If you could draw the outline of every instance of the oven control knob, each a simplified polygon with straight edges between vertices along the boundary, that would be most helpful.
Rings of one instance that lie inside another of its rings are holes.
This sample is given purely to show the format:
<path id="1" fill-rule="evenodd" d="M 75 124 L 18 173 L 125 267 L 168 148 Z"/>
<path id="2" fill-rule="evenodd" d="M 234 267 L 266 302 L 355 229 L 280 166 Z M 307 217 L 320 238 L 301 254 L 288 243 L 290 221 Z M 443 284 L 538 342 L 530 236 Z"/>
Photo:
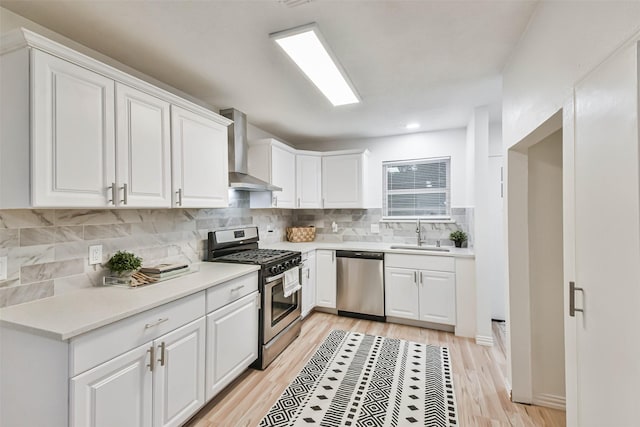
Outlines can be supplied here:
<path id="1" fill-rule="evenodd" d="M 286 269 L 285 268 L 282 264 L 280 264 L 276 267 L 278 268 L 278 272 L 282 272 Z"/>
<path id="2" fill-rule="evenodd" d="M 291 266 L 291 261 L 286 261 L 284 264 L 284 269 L 289 269 Z"/>
<path id="3" fill-rule="evenodd" d="M 269 272 L 272 274 L 274 274 L 278 272 L 278 270 L 277 266 L 273 266 L 269 268 Z"/>

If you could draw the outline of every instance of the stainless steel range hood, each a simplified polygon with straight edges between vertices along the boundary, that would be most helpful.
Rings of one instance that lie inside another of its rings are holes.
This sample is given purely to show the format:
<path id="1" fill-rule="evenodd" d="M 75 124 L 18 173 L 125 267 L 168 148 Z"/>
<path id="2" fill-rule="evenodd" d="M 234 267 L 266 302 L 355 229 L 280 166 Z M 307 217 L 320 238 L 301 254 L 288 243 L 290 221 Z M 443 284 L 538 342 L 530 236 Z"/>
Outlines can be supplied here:
<path id="1" fill-rule="evenodd" d="M 230 108 L 219 111 L 221 115 L 233 121 L 228 130 L 228 143 L 229 187 L 236 190 L 255 191 L 282 191 L 282 188 L 276 186 L 248 174 L 248 151 L 246 115 L 236 109 Z"/>

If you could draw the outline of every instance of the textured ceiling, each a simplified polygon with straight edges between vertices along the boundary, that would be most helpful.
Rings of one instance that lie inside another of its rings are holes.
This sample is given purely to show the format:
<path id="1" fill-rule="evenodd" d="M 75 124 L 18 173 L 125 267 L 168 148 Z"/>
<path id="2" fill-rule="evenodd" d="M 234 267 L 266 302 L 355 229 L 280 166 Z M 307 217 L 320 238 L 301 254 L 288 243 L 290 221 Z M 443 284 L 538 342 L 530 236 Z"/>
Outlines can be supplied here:
<path id="1" fill-rule="evenodd" d="M 536 1 L 479 0 L 471 1 L 312 1 L 292 7 L 278 1 L 77 1 L 1 1 L 0 5 L 39 24 L 115 59 L 217 107 L 235 107 L 247 113 L 250 122 L 293 143 L 297 143 L 402 134 L 406 123 L 416 121 L 423 124 L 419 131 L 466 127 L 473 106 L 490 105 L 492 119 L 499 120 L 501 99 L 501 70 L 518 41 L 535 7 Z M 298 70 L 269 37 L 269 33 L 305 24 L 316 22 L 362 98 L 361 104 L 333 107 Z"/>

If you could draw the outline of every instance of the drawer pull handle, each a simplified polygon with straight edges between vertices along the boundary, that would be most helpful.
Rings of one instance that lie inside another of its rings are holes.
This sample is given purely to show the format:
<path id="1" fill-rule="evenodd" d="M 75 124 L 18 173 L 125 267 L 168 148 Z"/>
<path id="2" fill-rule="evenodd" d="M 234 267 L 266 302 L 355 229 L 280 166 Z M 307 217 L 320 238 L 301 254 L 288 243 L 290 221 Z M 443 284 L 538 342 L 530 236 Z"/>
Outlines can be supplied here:
<path id="1" fill-rule="evenodd" d="M 231 293 L 241 290 L 243 287 L 244 289 L 244 285 L 242 285 L 231 289 L 230 290 Z"/>
<path id="2" fill-rule="evenodd" d="M 161 318 L 156 321 L 151 323 L 145 324 L 145 329 L 148 329 L 156 326 L 169 320 L 169 318 Z"/>

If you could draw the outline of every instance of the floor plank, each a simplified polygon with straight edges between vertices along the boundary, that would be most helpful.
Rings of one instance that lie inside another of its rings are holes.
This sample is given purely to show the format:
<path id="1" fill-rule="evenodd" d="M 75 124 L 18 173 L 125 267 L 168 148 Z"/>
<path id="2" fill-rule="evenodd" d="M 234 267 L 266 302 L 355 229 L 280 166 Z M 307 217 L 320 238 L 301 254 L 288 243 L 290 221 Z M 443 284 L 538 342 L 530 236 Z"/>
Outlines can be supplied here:
<path id="1" fill-rule="evenodd" d="M 565 412 L 542 407 L 517 404 L 510 402 L 505 384 L 506 366 L 505 334 L 504 325 L 494 321 L 493 328 L 495 346 L 489 347 L 476 345 L 473 340 L 457 337 L 450 333 L 408 326 L 341 317 L 316 311 L 304 321 L 301 336 L 291 345 L 264 371 L 248 370 L 206 406 L 186 425 L 190 427 L 253 427 L 257 425 L 290 382 L 297 374 L 331 330 L 339 329 L 408 340 L 449 347 L 453 366 L 454 384 L 461 426 L 519 426 L 533 426 L 558 427 L 565 426 Z"/>

